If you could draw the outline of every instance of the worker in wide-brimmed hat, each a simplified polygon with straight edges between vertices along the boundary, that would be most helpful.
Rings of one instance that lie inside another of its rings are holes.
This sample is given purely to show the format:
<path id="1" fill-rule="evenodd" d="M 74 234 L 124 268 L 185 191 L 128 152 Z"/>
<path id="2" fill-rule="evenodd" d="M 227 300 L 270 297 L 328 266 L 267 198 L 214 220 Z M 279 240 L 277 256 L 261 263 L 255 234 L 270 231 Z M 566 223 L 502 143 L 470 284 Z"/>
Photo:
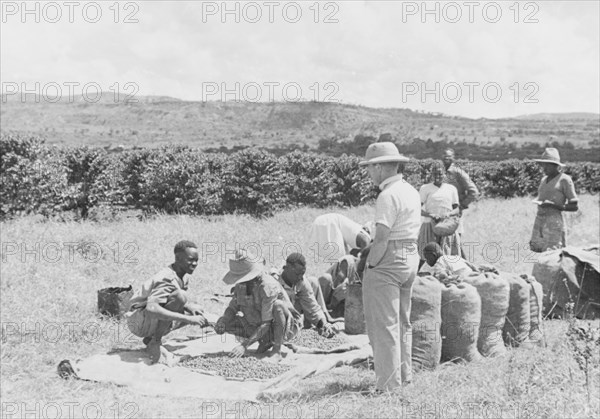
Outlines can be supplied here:
<path id="1" fill-rule="evenodd" d="M 561 169 L 565 166 L 560 160 L 560 156 L 557 148 L 546 148 L 541 158 L 533 160 L 539 163 L 545 175 L 539 185 L 537 198 L 533 201 L 539 206 L 534 224 L 530 244 L 531 251 L 542 252 L 550 249 L 566 247 L 567 230 L 563 212 L 567 211 L 572 212 L 578 210 L 578 200 L 571 177 L 563 173 Z"/>
<path id="2" fill-rule="evenodd" d="M 372 181 L 381 191 L 376 201 L 374 222 L 376 231 L 367 260 L 367 267 L 363 276 L 363 298 L 366 327 L 373 353 L 376 378 L 375 391 L 393 390 L 412 380 L 412 364 L 411 357 L 412 347 L 410 315 L 412 286 L 418 270 L 419 259 L 417 241 L 421 224 L 421 203 L 418 191 L 403 179 L 404 163 L 410 159 L 399 154 L 397 147 L 392 142 L 378 142 L 370 145 L 366 152 L 366 158 L 360 165 L 365 166 Z"/>
<path id="3" fill-rule="evenodd" d="M 223 316 L 215 323 L 215 331 L 220 334 L 227 332 L 246 339 L 231 351 L 230 356 L 239 357 L 244 355 L 248 347 L 254 343 L 259 342 L 257 353 L 264 353 L 272 347 L 269 357 L 277 360 L 281 359 L 281 348 L 283 343 L 294 338 L 297 334 L 301 326 L 299 320 L 300 314 L 293 307 L 286 293 L 278 282 L 266 272 L 264 260 L 248 252 L 242 251 L 236 253 L 235 258 L 229 261 L 229 271 L 222 280 L 229 285 L 234 285 L 233 297 Z M 238 311 L 242 313 L 243 317 L 237 316 Z"/>

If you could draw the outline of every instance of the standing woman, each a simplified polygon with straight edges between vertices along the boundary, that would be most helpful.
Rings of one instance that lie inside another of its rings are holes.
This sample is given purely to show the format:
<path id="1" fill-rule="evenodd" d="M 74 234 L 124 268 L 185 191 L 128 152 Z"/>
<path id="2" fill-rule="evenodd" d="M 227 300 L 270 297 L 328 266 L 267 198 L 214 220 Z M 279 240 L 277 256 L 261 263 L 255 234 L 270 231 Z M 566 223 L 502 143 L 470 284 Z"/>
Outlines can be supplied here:
<path id="1" fill-rule="evenodd" d="M 546 148 L 541 159 L 535 159 L 540 165 L 545 175 L 540 184 L 536 201 L 538 209 L 530 242 L 530 249 L 535 252 L 543 252 L 550 249 L 561 248 L 565 247 L 567 231 L 563 211 L 573 212 L 578 210 L 578 200 L 572 179 L 560 170 L 565 165 L 560 162 L 559 151 L 555 148 Z"/>
<path id="2" fill-rule="evenodd" d="M 446 236 L 439 236 L 434 233 L 434 224 L 451 216 L 458 216 L 460 211 L 458 193 L 457 188 L 445 182 L 445 170 L 442 162 L 436 161 L 431 168 L 430 183 L 424 184 L 419 190 L 422 208 L 421 211 L 422 221 L 418 241 L 419 254 L 420 258 L 419 270 L 426 260 L 423 253 L 423 249 L 428 243 L 433 242 L 438 243 L 441 247 L 445 255 L 460 255 L 460 237 L 458 231 Z"/>

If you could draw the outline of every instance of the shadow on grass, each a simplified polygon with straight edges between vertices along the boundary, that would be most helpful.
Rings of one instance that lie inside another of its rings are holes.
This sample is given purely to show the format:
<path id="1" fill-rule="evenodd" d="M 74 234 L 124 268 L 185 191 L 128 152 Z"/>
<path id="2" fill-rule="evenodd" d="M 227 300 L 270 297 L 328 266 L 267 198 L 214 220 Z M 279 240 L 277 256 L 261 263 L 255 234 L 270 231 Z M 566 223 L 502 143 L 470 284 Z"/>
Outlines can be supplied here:
<path id="1" fill-rule="evenodd" d="M 356 368 L 348 366 L 335 369 L 303 380 L 296 386 L 275 396 L 276 401 L 280 401 L 292 399 L 314 401 L 314 400 L 325 399 L 345 393 L 353 393 L 359 395 L 371 395 L 375 381 L 374 373 L 365 368 Z"/>

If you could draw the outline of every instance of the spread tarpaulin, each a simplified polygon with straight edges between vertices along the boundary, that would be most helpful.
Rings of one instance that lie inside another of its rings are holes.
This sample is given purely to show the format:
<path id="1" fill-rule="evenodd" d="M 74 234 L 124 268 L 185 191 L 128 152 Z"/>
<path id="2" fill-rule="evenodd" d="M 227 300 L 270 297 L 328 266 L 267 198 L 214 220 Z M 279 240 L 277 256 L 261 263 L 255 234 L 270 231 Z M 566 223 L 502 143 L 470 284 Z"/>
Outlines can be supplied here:
<path id="1" fill-rule="evenodd" d="M 568 247 L 562 249 L 552 250 L 539 254 L 533 269 L 532 274 L 542 286 L 544 295 L 543 302 L 545 316 L 565 318 L 568 314 L 566 309 L 571 305 L 570 311 L 578 318 L 592 319 L 600 317 L 600 266 L 599 245 L 589 247 L 584 248 Z"/>
<path id="2" fill-rule="evenodd" d="M 286 355 L 281 362 L 292 366 L 292 369 L 272 379 L 264 381 L 247 380 L 241 381 L 203 373 L 177 365 L 170 367 L 160 364 L 151 364 L 148 354 L 143 349 L 116 351 L 111 353 L 94 355 L 85 359 L 72 361 L 66 360 L 61 362 L 58 367 L 60 376 L 73 376 L 80 379 L 99 382 L 108 382 L 127 387 L 133 392 L 145 395 L 161 395 L 207 399 L 256 401 L 262 396 L 269 398 L 286 389 L 290 388 L 299 380 L 331 369 L 337 366 L 354 364 L 365 360 L 373 354 L 366 335 L 347 336 L 351 344 L 325 353 L 301 353 L 312 352 L 309 348 L 295 348 L 298 354 L 286 347 L 282 348 L 282 353 Z M 217 335 L 208 333 L 203 336 L 169 340 L 164 345 L 169 351 L 178 356 L 198 356 L 205 354 L 228 352 L 239 344 L 234 335 Z M 249 355 L 253 357 L 257 344 L 249 347 Z"/>

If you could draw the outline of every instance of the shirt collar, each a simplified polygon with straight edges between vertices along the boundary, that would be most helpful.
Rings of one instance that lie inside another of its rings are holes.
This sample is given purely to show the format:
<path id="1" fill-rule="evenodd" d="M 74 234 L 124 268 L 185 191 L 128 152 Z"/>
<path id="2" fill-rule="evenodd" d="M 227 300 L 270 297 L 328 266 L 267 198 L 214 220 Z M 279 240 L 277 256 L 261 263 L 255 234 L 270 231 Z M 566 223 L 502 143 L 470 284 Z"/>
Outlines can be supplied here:
<path id="1" fill-rule="evenodd" d="M 285 290 L 295 290 L 296 286 L 295 285 L 293 286 L 288 285 L 283 278 L 283 267 L 282 267 L 276 270 L 277 279 Z"/>
<path id="2" fill-rule="evenodd" d="M 399 181 L 403 179 L 402 174 L 397 174 L 386 179 L 382 182 L 380 183 L 379 188 L 380 190 L 384 190 L 387 186 L 394 182 Z"/>
<path id="3" fill-rule="evenodd" d="M 188 280 L 188 276 L 190 276 L 186 273 L 184 273 L 183 278 L 180 278 L 177 274 L 174 268 L 174 264 L 172 264 L 167 267 L 173 272 L 173 278 L 175 278 L 183 289 L 187 287 Z"/>

